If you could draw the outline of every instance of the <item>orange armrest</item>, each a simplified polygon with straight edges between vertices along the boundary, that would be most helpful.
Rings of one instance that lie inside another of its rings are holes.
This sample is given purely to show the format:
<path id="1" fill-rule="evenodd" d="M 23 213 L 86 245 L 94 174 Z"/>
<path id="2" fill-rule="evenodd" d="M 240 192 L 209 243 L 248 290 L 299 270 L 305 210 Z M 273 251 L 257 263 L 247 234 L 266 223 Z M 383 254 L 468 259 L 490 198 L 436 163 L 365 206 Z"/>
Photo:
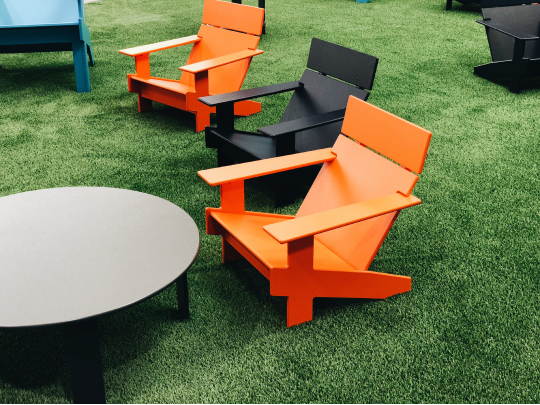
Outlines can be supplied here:
<path id="1" fill-rule="evenodd" d="M 259 50 L 254 50 L 248 49 L 242 51 L 211 59 L 196 63 L 180 67 L 179 70 L 191 73 L 197 73 L 221 66 L 227 64 L 242 60 L 257 55 L 261 54 L 265 51 Z"/>
<path id="2" fill-rule="evenodd" d="M 233 165 L 204 170 L 198 172 L 199 176 L 203 178 L 210 186 L 215 186 L 230 182 L 244 180 L 293 169 L 330 161 L 334 160 L 336 156 L 331 150 L 331 148 L 317 150 L 255 161 Z"/>
<path id="3" fill-rule="evenodd" d="M 199 42 L 202 38 L 195 35 L 185 37 L 142 46 L 120 50 L 119 52 L 126 55 L 135 57 L 145 54 L 175 47 L 189 44 Z"/>
<path id="4" fill-rule="evenodd" d="M 264 226 L 263 229 L 280 243 L 285 243 L 341 227 L 405 208 L 418 204 L 422 201 L 412 195 L 406 196 L 398 192 L 397 193 L 374 199 L 341 207 L 334 209 L 300 217 L 295 218 L 290 220 Z"/>

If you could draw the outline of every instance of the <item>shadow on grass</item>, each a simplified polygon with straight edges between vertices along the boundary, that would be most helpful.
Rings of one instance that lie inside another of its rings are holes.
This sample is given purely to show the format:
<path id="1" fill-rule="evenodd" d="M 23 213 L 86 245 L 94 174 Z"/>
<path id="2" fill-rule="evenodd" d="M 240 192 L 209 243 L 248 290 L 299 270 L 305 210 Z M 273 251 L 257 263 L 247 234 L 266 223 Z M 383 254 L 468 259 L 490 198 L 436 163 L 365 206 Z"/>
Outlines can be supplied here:
<path id="1" fill-rule="evenodd" d="M 24 389 L 30 389 L 50 385 L 59 379 L 67 397 L 71 396 L 70 392 L 64 341 L 64 329 L 60 325 L 42 328 L 29 328 L 0 331 L 0 345 L 2 349 L 0 353 L 0 379 L 14 386 Z"/>
<path id="2" fill-rule="evenodd" d="M 18 388 L 27 390 L 46 387 L 59 383 L 67 400 L 72 398 L 65 344 L 64 327 L 60 326 L 6 330 L 0 331 L 0 380 Z M 175 306 L 171 307 L 160 305 L 153 300 L 159 296 L 128 309 L 100 318 L 99 325 L 104 373 L 144 355 L 162 332 L 163 326 L 171 322 L 179 322 L 178 313 Z"/>
<path id="3" fill-rule="evenodd" d="M 29 89 L 38 94 L 46 94 L 55 91 L 61 90 L 76 91 L 75 73 L 73 63 L 69 64 L 62 64 L 54 63 L 40 66 L 29 66 L 19 65 L 16 67 L 2 67 L 0 71 L 4 79 L 2 82 L 4 88 L 3 92 L 17 91 Z"/>
<path id="4" fill-rule="evenodd" d="M 521 79 L 520 84 L 520 93 L 536 91 L 540 90 L 540 77 L 527 77 Z M 509 88 L 510 84 L 510 78 L 497 78 L 489 80 L 489 81 L 495 84 L 506 88 L 510 92 Z M 488 79 L 483 79 L 486 80 Z"/>

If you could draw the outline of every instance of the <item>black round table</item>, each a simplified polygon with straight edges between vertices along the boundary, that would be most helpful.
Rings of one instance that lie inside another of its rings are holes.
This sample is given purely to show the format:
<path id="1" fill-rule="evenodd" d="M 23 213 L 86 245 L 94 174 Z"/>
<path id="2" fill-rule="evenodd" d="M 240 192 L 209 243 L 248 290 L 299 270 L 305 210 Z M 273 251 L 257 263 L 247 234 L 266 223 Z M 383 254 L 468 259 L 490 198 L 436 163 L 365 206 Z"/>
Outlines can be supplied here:
<path id="1" fill-rule="evenodd" d="M 0 329 L 17 328 L 64 324 L 74 403 L 105 403 L 102 363 L 97 318 L 101 315 L 123 309 L 150 298 L 173 283 L 177 282 L 178 308 L 182 317 L 188 317 L 187 270 L 196 258 L 199 248 L 199 231 L 192 218 L 176 205 L 157 197 L 130 190 L 95 187 L 72 187 L 31 191 L 0 198 Z"/>

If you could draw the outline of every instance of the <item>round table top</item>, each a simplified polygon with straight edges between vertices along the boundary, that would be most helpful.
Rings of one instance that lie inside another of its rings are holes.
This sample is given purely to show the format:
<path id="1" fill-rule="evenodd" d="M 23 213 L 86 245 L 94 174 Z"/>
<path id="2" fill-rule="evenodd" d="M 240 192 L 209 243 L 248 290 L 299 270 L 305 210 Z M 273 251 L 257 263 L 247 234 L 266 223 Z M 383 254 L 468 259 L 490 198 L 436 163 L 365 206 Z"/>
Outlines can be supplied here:
<path id="1" fill-rule="evenodd" d="M 79 320 L 122 309 L 153 296 L 171 284 L 190 267 L 199 250 L 199 231 L 192 218 L 176 205 L 158 197 L 130 190 L 95 187 L 73 187 L 48 189 L 26 192 L 0 198 L 0 328 L 50 325 Z"/>

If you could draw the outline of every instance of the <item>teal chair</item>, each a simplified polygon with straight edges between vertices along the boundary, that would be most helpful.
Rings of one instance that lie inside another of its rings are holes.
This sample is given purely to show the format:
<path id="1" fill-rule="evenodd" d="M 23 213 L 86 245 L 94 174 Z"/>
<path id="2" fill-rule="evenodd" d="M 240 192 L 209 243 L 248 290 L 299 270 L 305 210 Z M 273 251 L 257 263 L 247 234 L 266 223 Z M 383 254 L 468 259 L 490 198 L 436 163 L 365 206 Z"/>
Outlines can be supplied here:
<path id="1" fill-rule="evenodd" d="M 0 53 L 52 52 L 65 51 L 72 51 L 74 62 L 77 92 L 90 92 L 90 81 L 87 54 L 90 59 L 90 65 L 94 65 L 95 61 L 88 27 L 85 22 L 83 0 L 0 0 Z"/>

